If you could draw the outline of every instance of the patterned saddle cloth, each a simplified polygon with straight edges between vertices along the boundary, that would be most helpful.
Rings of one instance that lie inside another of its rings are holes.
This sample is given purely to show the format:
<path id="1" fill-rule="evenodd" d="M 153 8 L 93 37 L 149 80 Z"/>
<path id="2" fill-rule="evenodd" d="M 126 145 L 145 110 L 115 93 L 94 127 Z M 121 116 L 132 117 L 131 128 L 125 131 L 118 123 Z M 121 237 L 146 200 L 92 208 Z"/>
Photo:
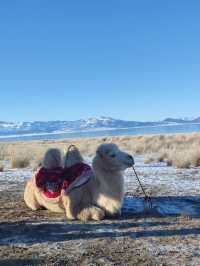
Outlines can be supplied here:
<path id="1" fill-rule="evenodd" d="M 52 169 L 47 169 L 43 167 L 39 169 L 36 173 L 35 178 L 37 188 L 41 191 L 44 196 L 48 198 L 56 198 L 60 196 L 62 190 L 64 189 L 66 194 L 67 193 L 68 193 L 73 189 L 81 186 L 88 182 L 90 178 L 93 174 L 91 167 L 89 165 L 82 163 L 78 163 L 68 168 L 64 169 L 60 167 Z"/>

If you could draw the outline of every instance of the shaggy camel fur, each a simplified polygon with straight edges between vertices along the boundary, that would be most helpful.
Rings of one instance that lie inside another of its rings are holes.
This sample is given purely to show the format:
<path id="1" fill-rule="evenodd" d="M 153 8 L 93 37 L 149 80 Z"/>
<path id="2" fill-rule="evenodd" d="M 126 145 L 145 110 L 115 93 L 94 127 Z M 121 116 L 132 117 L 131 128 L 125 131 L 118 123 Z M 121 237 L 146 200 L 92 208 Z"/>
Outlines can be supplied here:
<path id="1" fill-rule="evenodd" d="M 45 200 L 34 184 L 34 178 L 30 181 L 29 181 L 25 190 L 24 198 L 26 203 L 32 210 L 36 210 L 41 206 L 55 212 L 65 212 L 67 219 L 72 220 L 77 219 L 85 221 L 90 220 L 100 220 L 104 218 L 106 214 L 111 215 L 117 214 L 120 210 L 123 202 L 124 192 L 124 185 L 123 170 L 132 166 L 134 162 L 132 156 L 119 150 L 119 148 L 114 144 L 110 143 L 100 145 L 96 151 L 96 155 L 92 162 L 93 174 L 87 183 L 79 187 L 67 192 L 63 191 L 58 199 L 54 199 L 50 201 Z M 83 160 L 78 150 L 73 150 L 68 154 L 68 158 L 65 159 L 65 166 L 68 167 Z M 50 149 L 45 156 L 46 159 L 48 153 L 52 155 L 52 149 Z"/>

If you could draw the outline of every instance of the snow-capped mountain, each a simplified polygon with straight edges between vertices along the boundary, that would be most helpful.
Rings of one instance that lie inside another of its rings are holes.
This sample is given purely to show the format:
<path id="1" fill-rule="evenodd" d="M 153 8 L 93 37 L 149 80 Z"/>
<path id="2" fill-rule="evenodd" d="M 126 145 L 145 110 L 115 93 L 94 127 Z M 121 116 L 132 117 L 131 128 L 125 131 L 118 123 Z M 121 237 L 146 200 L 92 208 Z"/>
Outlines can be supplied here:
<path id="1" fill-rule="evenodd" d="M 76 132 L 86 130 L 95 130 L 116 128 L 117 129 L 122 128 L 126 128 L 146 126 L 166 125 L 171 124 L 195 123 L 200 123 L 200 117 L 193 120 L 188 120 L 168 118 L 162 121 L 158 122 L 146 122 L 132 121 L 128 121 L 106 117 L 101 117 L 99 118 L 91 118 L 84 120 L 84 119 L 72 121 L 44 121 L 22 122 L 6 122 L 0 121 L 0 135 L 33 134 L 47 133 L 66 132 Z"/>

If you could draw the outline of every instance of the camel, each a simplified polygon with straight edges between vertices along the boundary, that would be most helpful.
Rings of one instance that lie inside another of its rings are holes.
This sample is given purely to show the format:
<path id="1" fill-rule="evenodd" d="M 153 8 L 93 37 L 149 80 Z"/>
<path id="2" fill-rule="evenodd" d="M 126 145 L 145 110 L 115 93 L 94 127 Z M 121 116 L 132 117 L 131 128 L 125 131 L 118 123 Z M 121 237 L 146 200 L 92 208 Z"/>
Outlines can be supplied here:
<path id="1" fill-rule="evenodd" d="M 135 163 L 132 156 L 122 151 L 114 143 L 103 143 L 97 149 L 96 154 L 92 162 L 92 169 L 91 174 L 87 182 L 80 186 L 75 187 L 70 190 L 62 190 L 60 197 L 56 198 L 57 199 L 46 200 L 37 188 L 35 184 L 35 176 L 27 183 L 24 195 L 24 199 L 28 207 L 35 211 L 42 206 L 51 211 L 56 212 L 61 212 L 65 213 L 68 220 L 74 220 L 76 219 L 84 221 L 93 220 L 100 220 L 104 219 L 106 215 L 114 215 L 119 213 L 122 206 L 124 195 L 124 179 L 123 174 L 124 170 L 130 167 Z M 61 166 L 61 159 L 58 150 L 53 149 L 49 149 L 44 157 L 43 166 L 51 167 L 51 161 L 54 161 L 53 166 Z M 64 167 L 70 167 L 77 163 L 83 163 L 83 158 L 78 150 L 72 150 L 65 157 Z"/>

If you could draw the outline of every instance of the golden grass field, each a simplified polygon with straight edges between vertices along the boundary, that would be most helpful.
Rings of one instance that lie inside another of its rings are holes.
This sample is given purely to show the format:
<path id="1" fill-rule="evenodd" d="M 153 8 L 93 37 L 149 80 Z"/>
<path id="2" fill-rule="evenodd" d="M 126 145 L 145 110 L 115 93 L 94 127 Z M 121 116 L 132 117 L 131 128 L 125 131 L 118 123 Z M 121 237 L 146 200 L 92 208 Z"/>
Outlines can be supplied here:
<path id="1" fill-rule="evenodd" d="M 41 159 L 48 148 L 53 147 L 59 148 L 64 152 L 70 144 L 76 145 L 84 156 L 93 156 L 98 145 L 104 142 L 113 142 L 120 146 L 120 148 L 134 155 L 139 154 L 144 155 L 145 159 L 145 163 L 158 162 L 165 162 L 169 165 L 179 168 L 188 168 L 200 166 L 200 133 L 191 133 L 189 134 L 180 134 L 158 135 L 134 136 L 105 137 L 87 138 L 81 138 L 61 140 L 51 141 L 37 141 L 15 142 L 0 143 L 0 166 L 3 171 L 3 161 L 10 161 L 13 168 L 21 168 L 29 166 L 35 167 Z"/>

